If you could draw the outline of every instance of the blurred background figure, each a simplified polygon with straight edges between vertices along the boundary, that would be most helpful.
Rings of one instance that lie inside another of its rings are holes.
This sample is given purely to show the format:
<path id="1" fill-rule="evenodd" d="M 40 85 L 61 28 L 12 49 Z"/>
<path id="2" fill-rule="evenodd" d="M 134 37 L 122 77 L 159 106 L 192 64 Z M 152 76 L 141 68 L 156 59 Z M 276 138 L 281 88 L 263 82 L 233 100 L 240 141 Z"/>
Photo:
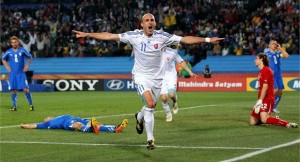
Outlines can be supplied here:
<path id="1" fill-rule="evenodd" d="M 182 68 L 182 77 L 185 78 L 190 78 L 190 75 L 188 71 Z M 188 60 L 185 60 L 186 64 L 190 70 L 191 68 L 192 70 L 192 66 Z"/>
<path id="2" fill-rule="evenodd" d="M 207 66 L 206 64 L 204 71 L 203 70 L 204 78 L 211 78 L 211 71 L 208 64 Z"/>

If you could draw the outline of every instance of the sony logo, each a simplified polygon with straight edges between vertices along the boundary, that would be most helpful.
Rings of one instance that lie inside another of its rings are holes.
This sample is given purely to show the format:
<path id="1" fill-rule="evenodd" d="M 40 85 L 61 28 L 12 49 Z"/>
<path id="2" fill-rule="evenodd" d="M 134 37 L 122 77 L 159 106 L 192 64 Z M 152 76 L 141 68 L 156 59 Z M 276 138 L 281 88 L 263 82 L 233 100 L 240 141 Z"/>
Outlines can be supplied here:
<path id="1" fill-rule="evenodd" d="M 45 80 L 41 83 L 47 85 L 47 84 L 51 84 L 59 91 L 69 91 L 84 90 L 93 91 L 97 89 L 100 89 L 95 85 L 100 81 L 98 80 Z M 99 87 L 102 85 L 98 85 Z"/>

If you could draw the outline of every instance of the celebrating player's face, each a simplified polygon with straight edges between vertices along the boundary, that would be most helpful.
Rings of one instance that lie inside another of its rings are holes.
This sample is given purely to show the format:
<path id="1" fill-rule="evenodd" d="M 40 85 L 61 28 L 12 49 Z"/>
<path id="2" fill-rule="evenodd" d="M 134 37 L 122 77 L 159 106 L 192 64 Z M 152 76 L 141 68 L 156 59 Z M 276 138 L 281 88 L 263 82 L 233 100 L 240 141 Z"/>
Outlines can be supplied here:
<path id="1" fill-rule="evenodd" d="M 156 26 L 156 24 L 154 16 L 151 14 L 145 14 L 142 19 L 142 21 L 141 25 L 143 28 L 145 35 L 150 36 L 152 35 Z"/>
<path id="2" fill-rule="evenodd" d="M 12 38 L 11 43 L 12 48 L 16 49 L 16 47 L 17 49 L 19 45 L 19 41 L 15 39 L 13 39 Z"/>

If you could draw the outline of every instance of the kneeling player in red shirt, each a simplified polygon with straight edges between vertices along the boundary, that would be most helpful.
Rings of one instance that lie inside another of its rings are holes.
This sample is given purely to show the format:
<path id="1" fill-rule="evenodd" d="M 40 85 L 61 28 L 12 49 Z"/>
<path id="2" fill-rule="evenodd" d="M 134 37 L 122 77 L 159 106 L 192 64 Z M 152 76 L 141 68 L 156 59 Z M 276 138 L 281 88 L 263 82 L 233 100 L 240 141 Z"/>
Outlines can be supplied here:
<path id="1" fill-rule="evenodd" d="M 269 67 L 268 68 L 269 64 L 268 56 L 262 53 L 259 53 L 256 57 L 255 61 L 255 65 L 260 69 L 258 77 L 259 84 L 258 99 L 252 110 L 250 118 L 250 124 L 252 125 L 256 125 L 261 123 L 275 125 L 281 126 L 289 128 L 296 128 L 299 126 L 295 123 L 291 123 L 272 116 L 271 115 L 272 110 L 274 106 L 274 101 L 275 103 L 273 89 L 274 84 L 273 73 Z"/>

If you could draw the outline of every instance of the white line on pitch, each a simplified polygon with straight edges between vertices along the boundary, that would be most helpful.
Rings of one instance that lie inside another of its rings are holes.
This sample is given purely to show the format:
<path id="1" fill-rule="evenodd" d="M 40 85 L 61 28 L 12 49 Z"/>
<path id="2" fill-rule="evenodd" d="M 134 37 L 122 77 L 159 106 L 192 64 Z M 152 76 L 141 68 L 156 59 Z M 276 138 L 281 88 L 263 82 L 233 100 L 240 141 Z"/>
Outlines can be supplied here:
<path id="1" fill-rule="evenodd" d="M 203 105 L 201 106 L 195 106 L 183 108 L 178 109 L 181 110 L 185 110 L 199 108 L 205 107 L 209 107 L 218 106 L 216 105 Z M 97 118 L 105 118 L 112 117 L 127 116 L 132 116 L 135 114 L 121 114 L 117 115 L 110 115 L 104 116 L 94 117 Z M 154 113 L 160 113 L 165 111 L 163 110 L 156 111 L 155 109 Z"/>
<path id="2" fill-rule="evenodd" d="M 136 145 L 118 144 L 106 144 L 88 143 L 70 143 L 52 142 L 32 142 L 14 141 L 0 141 L 0 143 L 7 144 L 33 144 L 52 145 L 70 145 L 89 146 L 102 146 L 121 147 L 144 147 L 147 145 Z M 260 150 L 265 148 L 260 148 L 242 147 L 216 147 L 198 146 L 170 146 L 156 145 L 156 147 L 161 148 L 165 148 L 184 149 L 215 149 L 234 150 Z"/>
<path id="3" fill-rule="evenodd" d="M 285 147 L 299 143 L 300 143 L 300 139 L 290 142 L 275 146 L 269 147 L 270 148 L 265 148 L 261 150 L 260 150 L 250 153 L 234 158 L 222 161 L 220 162 L 232 162 L 236 161 L 241 160 L 252 157 L 252 156 L 256 156 L 256 155 L 260 154 L 276 149 L 280 148 Z"/>
<path id="4" fill-rule="evenodd" d="M 124 116 L 132 116 L 135 114 L 121 114 L 117 115 L 112 115 L 102 116 L 94 117 L 98 119 L 103 118 L 115 117 Z M 180 110 L 185 110 L 198 108 L 207 107 L 218 106 L 216 105 L 203 105 L 199 106 L 188 107 L 184 108 L 180 108 Z M 17 127 L 20 125 L 12 125 L 10 126 L 4 126 L 0 127 L 0 129 L 7 128 Z M 162 110 L 158 111 L 155 111 L 155 113 L 165 112 Z"/>

